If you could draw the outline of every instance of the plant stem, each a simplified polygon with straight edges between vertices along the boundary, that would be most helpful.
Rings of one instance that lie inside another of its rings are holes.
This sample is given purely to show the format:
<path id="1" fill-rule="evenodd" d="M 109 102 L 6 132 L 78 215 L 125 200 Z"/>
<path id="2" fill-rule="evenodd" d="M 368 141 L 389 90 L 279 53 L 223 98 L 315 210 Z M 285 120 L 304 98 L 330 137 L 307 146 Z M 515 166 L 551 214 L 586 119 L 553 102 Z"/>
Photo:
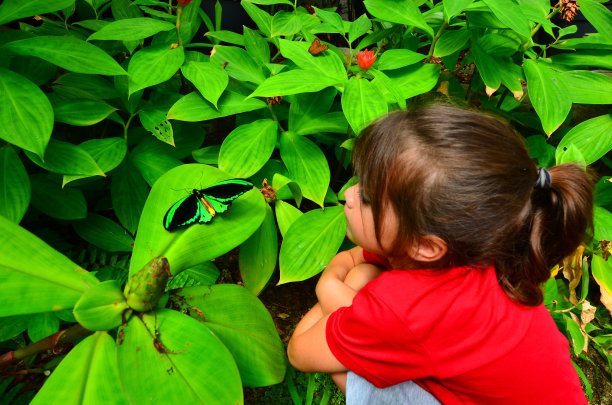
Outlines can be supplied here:
<path id="1" fill-rule="evenodd" d="M 133 119 L 135 115 L 133 114 L 131 114 L 124 126 L 124 138 L 127 142 L 128 134 L 128 129 L 132 119 Z"/>
<path id="2" fill-rule="evenodd" d="M 179 6 L 177 9 L 176 32 L 177 31 L 178 42 L 179 46 L 182 46 L 182 39 L 180 34 L 181 22 L 182 10 L 183 6 L 179 5 Z"/>
<path id="3" fill-rule="evenodd" d="M 448 22 L 444 21 L 444 22 L 440 27 L 440 28 L 433 38 L 426 61 L 429 62 L 434 52 L 435 46 L 440 37 L 444 31 L 448 26 Z"/>
<path id="4" fill-rule="evenodd" d="M 0 365 L 10 364 L 15 361 L 23 359 L 27 357 L 53 349 L 60 344 L 70 342 L 77 338 L 89 335 L 94 332 L 86 329 L 77 324 L 70 327 L 29 345 L 24 348 L 4 353 L 0 358 Z"/>

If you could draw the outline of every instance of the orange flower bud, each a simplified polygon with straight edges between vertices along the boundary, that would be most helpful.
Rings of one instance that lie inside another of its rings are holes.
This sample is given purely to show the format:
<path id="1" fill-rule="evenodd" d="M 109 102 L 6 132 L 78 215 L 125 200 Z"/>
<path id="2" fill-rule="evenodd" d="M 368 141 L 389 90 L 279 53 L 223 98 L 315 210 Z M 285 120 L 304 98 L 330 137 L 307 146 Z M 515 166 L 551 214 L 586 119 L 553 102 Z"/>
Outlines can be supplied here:
<path id="1" fill-rule="evenodd" d="M 372 65 L 376 59 L 377 58 L 375 55 L 374 51 L 370 51 L 366 49 L 362 52 L 358 50 L 358 64 L 361 70 L 368 70 Z"/>

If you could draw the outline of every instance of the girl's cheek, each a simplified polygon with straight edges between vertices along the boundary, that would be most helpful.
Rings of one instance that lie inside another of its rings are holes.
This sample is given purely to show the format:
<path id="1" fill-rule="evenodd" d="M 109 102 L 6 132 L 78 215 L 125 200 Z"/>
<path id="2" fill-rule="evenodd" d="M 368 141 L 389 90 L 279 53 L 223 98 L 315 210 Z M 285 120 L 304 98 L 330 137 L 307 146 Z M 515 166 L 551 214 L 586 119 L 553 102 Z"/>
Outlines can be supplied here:
<path id="1" fill-rule="evenodd" d="M 353 207 L 355 203 L 355 199 L 356 195 L 355 196 L 356 185 L 354 185 L 345 190 L 345 199 L 346 203 L 345 204 L 346 208 L 353 208 Z"/>

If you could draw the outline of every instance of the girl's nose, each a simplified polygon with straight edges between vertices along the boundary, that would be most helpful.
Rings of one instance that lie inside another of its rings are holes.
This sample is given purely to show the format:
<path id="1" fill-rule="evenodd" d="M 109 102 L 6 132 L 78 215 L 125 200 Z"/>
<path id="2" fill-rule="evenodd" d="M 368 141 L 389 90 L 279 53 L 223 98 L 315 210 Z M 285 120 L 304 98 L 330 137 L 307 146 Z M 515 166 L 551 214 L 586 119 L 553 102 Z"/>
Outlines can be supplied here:
<path id="1" fill-rule="evenodd" d="M 347 208 L 353 208 L 354 204 L 355 204 L 356 192 L 358 185 L 356 184 L 346 189 L 344 194 L 345 196 L 346 204 Z"/>

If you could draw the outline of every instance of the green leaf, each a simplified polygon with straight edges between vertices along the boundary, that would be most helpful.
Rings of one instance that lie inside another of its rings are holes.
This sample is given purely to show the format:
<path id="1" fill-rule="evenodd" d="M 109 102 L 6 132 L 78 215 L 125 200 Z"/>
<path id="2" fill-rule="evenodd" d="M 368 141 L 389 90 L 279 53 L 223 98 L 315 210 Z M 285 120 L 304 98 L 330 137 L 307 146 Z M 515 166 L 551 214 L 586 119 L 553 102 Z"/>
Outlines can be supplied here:
<path id="1" fill-rule="evenodd" d="M 188 62 L 181 67 L 181 71 L 187 80 L 193 83 L 203 97 L 217 108 L 217 102 L 228 84 L 229 80 L 227 72 L 221 67 L 213 63 L 207 62 Z"/>
<path id="2" fill-rule="evenodd" d="M 39 36 L 33 38 L 25 39 L 8 43 L 3 46 L 4 50 L 21 55 L 34 56 L 40 58 L 72 72 L 79 73 L 110 75 L 125 75 L 126 73 L 113 58 L 101 49 L 94 45 L 70 36 Z"/>
<path id="3" fill-rule="evenodd" d="M 79 146 L 70 143 L 52 139 L 48 145 L 44 157 L 44 161 L 37 156 L 30 152 L 25 152 L 29 159 L 41 167 L 49 171 L 57 173 L 90 176 L 99 175 L 104 176 L 104 173 L 92 156 Z"/>
<path id="4" fill-rule="evenodd" d="M 287 231 L 295 220 L 303 214 L 300 210 L 292 205 L 281 200 L 277 200 L 275 203 L 275 212 L 279 230 L 282 236 L 284 237 Z"/>
<path id="5" fill-rule="evenodd" d="M 184 62 L 184 49 L 181 45 L 173 49 L 169 46 L 165 44 L 143 48 L 135 53 L 130 60 L 128 67 L 129 81 L 129 93 L 130 95 L 137 91 L 166 81 L 172 77 L 178 70 Z"/>
<path id="6" fill-rule="evenodd" d="M 270 48 L 268 43 L 258 32 L 247 27 L 243 25 L 243 31 L 244 43 L 247 53 L 253 57 L 257 62 L 261 64 L 265 64 L 270 62 Z"/>
<path id="7" fill-rule="evenodd" d="M 205 262 L 191 268 L 187 269 L 176 275 L 168 282 L 167 287 L 168 290 L 172 289 L 195 286 L 206 286 L 215 284 L 220 274 L 219 269 L 211 262 Z"/>
<path id="8" fill-rule="evenodd" d="M 365 13 L 361 15 L 361 16 L 351 23 L 349 28 L 348 35 L 349 42 L 352 44 L 354 42 L 360 37 L 365 34 L 369 31 L 372 25 L 370 20 Z"/>
<path id="9" fill-rule="evenodd" d="M 605 290 L 608 294 L 612 295 L 612 265 L 601 257 L 594 254 L 592 257 L 592 264 L 591 268 L 593 276 L 598 284 L 599 284 L 601 289 Z"/>
<path id="10" fill-rule="evenodd" d="M 127 153 L 127 143 L 123 138 L 115 137 L 111 137 L 103 139 L 94 139 L 86 141 L 80 144 L 79 147 L 86 151 L 95 161 L 98 166 L 105 172 L 108 172 L 116 168 L 124 159 Z M 64 175 L 63 187 L 71 181 L 87 177 L 89 176 L 71 175 Z"/>
<path id="11" fill-rule="evenodd" d="M 585 344 L 585 338 L 579 324 L 568 315 L 564 314 L 564 318 L 566 322 L 566 326 L 568 331 L 570 335 L 570 342 L 571 340 L 574 355 L 579 355 L 583 351 Z"/>
<path id="12" fill-rule="evenodd" d="M 120 226 L 115 222 L 101 215 L 89 213 L 86 218 L 72 223 L 76 233 L 88 242 L 105 250 L 112 252 L 131 252 L 134 241 L 131 236 Z"/>
<path id="13" fill-rule="evenodd" d="M 569 53 L 564 53 L 552 56 L 553 63 L 578 67 L 590 67 L 588 68 L 597 67 L 612 70 L 612 52 L 603 52 L 598 49 L 595 50 L 582 50 Z M 607 49 L 610 47 L 606 45 Z"/>
<path id="14" fill-rule="evenodd" d="M 153 258 L 162 256 L 167 258 L 172 273 L 177 274 L 182 270 L 213 259 L 239 245 L 258 229 L 265 215 L 265 203 L 261 194 L 256 190 L 250 191 L 233 201 L 229 210 L 216 216 L 211 223 L 203 225 L 199 224 L 174 232 L 167 232 L 163 226 L 163 218 L 170 207 L 180 199 L 188 195 L 191 189 L 204 187 L 229 177 L 221 171 L 209 166 L 198 164 L 186 164 L 172 169 L 158 179 L 150 193 L 141 217 L 130 267 L 131 272 L 137 271 Z"/>
<path id="15" fill-rule="evenodd" d="M 287 36 L 295 34 L 300 31 L 301 27 L 301 22 L 299 17 L 295 13 L 291 12 L 287 12 L 280 10 L 273 17 L 271 23 L 271 37 L 280 36 Z"/>
<path id="16" fill-rule="evenodd" d="M 155 137 L 161 141 L 173 146 L 175 145 L 172 125 L 167 119 L 165 111 L 158 109 L 144 109 L 138 113 L 142 126 L 148 131 L 152 133 Z"/>
<path id="17" fill-rule="evenodd" d="M 250 387 L 256 387 L 276 384 L 282 381 L 285 373 L 287 363 L 284 349 L 268 310 L 257 298 L 246 289 L 236 285 L 223 284 L 209 287 L 198 287 L 185 289 L 178 294 L 190 305 L 197 308 L 201 311 L 190 311 L 191 316 L 199 320 L 217 336 L 230 351 L 238 367 L 243 384 Z"/>
<path id="18" fill-rule="evenodd" d="M 432 64 L 415 64 L 404 68 L 385 72 L 399 93 L 406 99 L 428 92 L 437 84 L 439 78 L 440 66 Z"/>
<path id="19" fill-rule="evenodd" d="M 65 98 L 82 98 L 102 100 L 105 99 L 111 99 L 119 97 L 118 93 L 111 82 L 99 76 L 68 72 L 60 76 L 54 83 L 53 88 L 54 92 Z"/>
<path id="20" fill-rule="evenodd" d="M 27 329 L 28 321 L 32 316 L 10 316 L 0 318 L 0 341 L 4 342 L 20 334 Z"/>
<path id="21" fill-rule="evenodd" d="M 355 133 L 357 134 L 373 121 L 388 112 L 388 106 L 386 102 L 369 80 L 353 77 L 348 82 L 345 87 L 341 100 L 342 108 L 348 122 Z"/>
<path id="22" fill-rule="evenodd" d="M 55 121 L 69 124 L 77 126 L 91 126 L 105 119 L 113 112 L 117 109 L 102 101 L 82 99 L 54 99 L 52 103 L 54 112 Z"/>
<path id="23" fill-rule="evenodd" d="M 542 123 L 544 131 L 549 135 L 555 131 L 564 121 L 571 108 L 571 99 L 567 96 L 569 92 L 561 76 L 548 67 L 534 60 L 526 59 L 524 62 L 524 69 L 527 80 L 529 95 L 532 104 Z"/>
<path id="24" fill-rule="evenodd" d="M 226 42 L 234 45 L 243 46 L 245 45 L 243 36 L 237 33 L 231 31 L 223 30 L 219 30 L 217 31 L 210 31 L 205 34 L 206 38 L 207 37 L 213 38 L 221 42 Z"/>
<path id="25" fill-rule="evenodd" d="M 426 58 L 426 55 L 419 53 L 406 49 L 393 49 L 385 52 L 381 55 L 378 67 L 379 70 L 389 70 L 396 69 L 411 65 L 419 62 Z"/>
<path id="26" fill-rule="evenodd" d="M 73 312 L 78 323 L 86 329 L 94 331 L 100 331 L 112 329 L 122 324 L 122 315 L 124 311 L 129 308 L 127 304 L 122 290 L 116 280 L 110 280 L 99 283 L 85 291 L 75 306 Z"/>
<path id="27" fill-rule="evenodd" d="M 482 0 L 501 22 L 526 39 L 531 37 L 531 30 L 529 21 L 523 14 L 519 5 L 514 0 Z"/>
<path id="28" fill-rule="evenodd" d="M 612 12 L 605 5 L 593 0 L 579 0 L 578 3 L 580 10 L 586 18 L 599 33 L 608 39 L 612 38 Z"/>
<path id="29" fill-rule="evenodd" d="M 467 8 L 474 0 L 446 0 L 443 2 L 444 12 L 444 21 L 449 22 L 451 18 L 459 14 Z"/>
<path id="30" fill-rule="evenodd" d="M 426 22 L 416 4 L 413 0 L 365 0 L 364 3 L 369 13 L 376 17 L 384 20 L 409 26 L 414 26 L 423 30 L 432 37 L 434 36 L 433 30 Z"/>
<path id="31" fill-rule="evenodd" d="M 144 148 L 140 147 L 136 147 L 130 154 L 129 156 L 133 164 L 138 170 L 147 183 L 151 186 L 163 175 L 170 170 L 178 166 L 183 165 L 181 161 L 173 156 L 168 152 L 152 151 L 148 151 Z"/>
<path id="32" fill-rule="evenodd" d="M 599 206 L 608 208 L 612 208 L 612 185 L 611 176 L 602 176 L 598 181 L 595 186 L 595 199 L 594 204 Z"/>
<path id="33" fill-rule="evenodd" d="M 247 81 L 255 84 L 259 84 L 265 80 L 265 76 L 263 74 L 260 66 L 244 49 L 237 47 L 216 45 L 214 48 L 214 52 L 211 56 L 210 60 L 221 67 L 221 66 L 227 62 L 225 69 L 229 75 L 231 77 L 239 81 Z"/>
<path id="34" fill-rule="evenodd" d="M 36 342 L 49 336 L 59 331 L 59 319 L 51 312 L 44 312 L 46 313 L 33 314 L 28 320 L 28 336 L 32 342 Z"/>
<path id="35" fill-rule="evenodd" d="M 71 220 L 85 218 L 87 214 L 87 204 L 84 195 L 80 189 L 68 187 L 62 188 L 61 185 L 51 181 L 48 176 L 41 174 L 36 174 L 31 176 L 32 198 L 31 204 L 42 212 L 54 218 L 58 219 Z"/>
<path id="36" fill-rule="evenodd" d="M 121 328 L 119 333 L 123 333 L 123 343 L 117 342 L 117 357 L 119 374 L 129 402 L 138 403 L 144 398 L 161 398 L 167 403 L 204 404 L 216 403 L 225 404 L 242 404 L 242 389 L 240 375 L 230 352 L 221 342 L 204 324 L 178 312 L 164 309 L 153 314 L 145 313 L 140 317 L 132 317 L 127 326 Z M 155 347 L 153 340 L 158 330 L 161 346 Z M 166 352 L 161 354 L 158 348 Z"/>
<path id="37" fill-rule="evenodd" d="M 324 154 L 321 150 L 315 143 L 304 137 L 289 131 L 281 134 L 280 147 L 281 158 L 289 171 L 291 179 L 297 182 L 301 189 L 305 197 L 322 206 L 323 202 L 330 180 L 330 173 L 328 164 Z"/>
<path id="38" fill-rule="evenodd" d="M 271 37 L 271 28 L 272 16 L 266 12 L 262 10 L 256 6 L 250 1 L 242 0 L 241 3 L 242 6 L 261 31 L 266 37 Z"/>
<path id="39" fill-rule="evenodd" d="M 154 35 L 162 31 L 167 31 L 175 29 L 175 25 L 169 22 L 151 18 L 140 17 L 138 18 L 128 18 L 114 21 L 106 25 L 101 29 L 88 37 L 87 41 L 96 40 L 119 40 L 126 41 L 143 39 Z"/>
<path id="40" fill-rule="evenodd" d="M 333 206 L 320 210 L 316 209 L 308 212 L 296 219 L 286 233 L 281 247 L 279 261 L 281 275 L 279 285 L 289 282 L 305 280 L 319 273 L 335 255 L 344 238 L 346 230 L 346 222 L 342 206 Z"/>
<path id="41" fill-rule="evenodd" d="M 199 163 L 202 163 L 210 165 L 218 165 L 219 154 L 221 145 L 214 145 L 206 147 L 193 151 L 192 155 L 194 160 Z"/>
<path id="42" fill-rule="evenodd" d="M 557 165 L 567 163 L 573 163 L 583 167 L 586 166 L 586 161 L 580 150 L 573 144 L 570 144 L 562 149 L 557 149 L 555 159 Z"/>
<path id="43" fill-rule="evenodd" d="M 239 255 L 239 265 L 241 277 L 245 287 L 253 294 L 258 295 L 264 289 L 271 277 L 276 266 L 278 251 L 277 231 L 272 210 L 269 205 L 266 205 L 266 215 L 259 229 L 248 239 L 241 245 Z"/>
<path id="44" fill-rule="evenodd" d="M 268 160 L 272 154 L 276 144 L 278 127 L 277 122 L 269 119 L 262 119 L 238 127 L 229 134 L 222 144 L 219 155 L 219 168 L 227 173 L 239 178 L 246 178 L 256 173 Z"/>
<path id="45" fill-rule="evenodd" d="M 30 203 L 31 194 L 31 190 L 29 178 L 24 166 L 13 147 L 6 146 L 0 149 L 0 214 L 12 222 L 19 223 L 25 214 Z"/>
<path id="46" fill-rule="evenodd" d="M 560 73 L 564 81 L 569 89 L 572 102 L 583 104 L 612 104 L 612 77 L 600 73 L 584 70 L 573 70 Z"/>
<path id="47" fill-rule="evenodd" d="M 338 55 L 332 52 L 325 52 L 321 53 L 316 56 L 311 55 L 308 50 L 311 43 L 303 42 L 296 42 L 283 39 L 279 39 L 281 54 L 286 58 L 290 59 L 299 67 L 304 70 L 317 71 L 321 74 L 336 79 L 340 83 L 346 82 L 346 70 L 341 60 Z"/>
<path id="48" fill-rule="evenodd" d="M 72 308 L 81 295 L 88 287 L 98 283 L 96 278 L 23 228 L 0 216 L 0 241 L 2 248 L 0 252 L 0 284 L 4 287 L 3 296 L 4 302 L 0 309 L 0 317 L 60 310 L 66 308 Z"/>
<path id="49" fill-rule="evenodd" d="M 441 35 L 439 39 L 436 43 L 434 50 L 434 56 L 439 57 L 450 55 L 464 48 L 466 45 L 470 37 L 470 31 L 467 29 L 459 29 L 457 30 L 452 30 L 446 31 Z M 446 5 L 446 1 L 444 4 Z"/>
<path id="50" fill-rule="evenodd" d="M 375 79 L 372 83 L 377 89 L 380 93 L 385 95 L 385 99 L 387 103 L 397 103 L 400 108 L 405 109 L 406 107 L 406 98 L 402 95 L 393 82 L 385 73 L 376 69 L 371 69 L 368 71 Z M 391 96 L 387 98 L 387 92 Z"/>
<path id="51" fill-rule="evenodd" d="M 322 75 L 320 71 L 310 70 L 296 69 L 289 71 L 280 73 L 267 79 L 248 96 L 251 97 L 272 97 L 282 95 L 289 95 L 307 92 L 316 92 L 328 87 L 338 84 L 341 84 L 341 80 Z"/>
<path id="52" fill-rule="evenodd" d="M 244 95 L 231 91 L 226 91 L 220 98 L 218 102 L 218 110 L 211 104 L 205 100 L 196 92 L 189 93 L 177 101 L 168 111 L 167 118 L 170 119 L 193 122 L 202 121 L 232 115 L 264 108 L 267 106 L 266 102 L 261 100 L 252 98 L 246 99 Z"/>
<path id="53" fill-rule="evenodd" d="M 53 109 L 48 99 L 39 87 L 22 76 L 6 69 L 0 67 L 0 123 L 0 138 L 24 149 L 43 156 L 51 135 L 53 124 Z"/>
<path id="54" fill-rule="evenodd" d="M 612 114 L 607 114 L 598 117 L 592 118 L 581 123 L 569 131 L 562 139 L 557 148 L 557 155 L 564 151 L 570 145 L 574 145 L 581 153 L 585 160 L 586 164 L 591 164 L 598 160 L 612 149 Z"/>
<path id="55" fill-rule="evenodd" d="M 114 212 L 122 226 L 134 235 L 137 228 L 141 213 L 148 195 L 149 189 L 146 183 L 140 174 L 133 165 L 130 159 L 126 159 L 117 169 L 113 174 L 111 185 L 111 196 Z"/>
<path id="56" fill-rule="evenodd" d="M 612 240 L 612 213 L 609 211 L 601 207 L 595 206 L 594 209 L 594 230 L 593 241 Z M 612 292 L 612 288 L 610 291 Z"/>
<path id="57" fill-rule="evenodd" d="M 127 404 L 118 376 L 117 359 L 114 354 L 115 342 L 106 332 L 96 332 L 76 345 L 50 376 L 31 403 L 33 405 L 92 404 L 102 403 L 122 405 Z"/>
<path id="58" fill-rule="evenodd" d="M 11 21 L 26 17 L 44 14 L 64 9 L 74 4 L 75 0 L 34 0 L 25 2 L 21 0 L 4 0 L 0 6 L 0 25 L 3 25 Z"/>

